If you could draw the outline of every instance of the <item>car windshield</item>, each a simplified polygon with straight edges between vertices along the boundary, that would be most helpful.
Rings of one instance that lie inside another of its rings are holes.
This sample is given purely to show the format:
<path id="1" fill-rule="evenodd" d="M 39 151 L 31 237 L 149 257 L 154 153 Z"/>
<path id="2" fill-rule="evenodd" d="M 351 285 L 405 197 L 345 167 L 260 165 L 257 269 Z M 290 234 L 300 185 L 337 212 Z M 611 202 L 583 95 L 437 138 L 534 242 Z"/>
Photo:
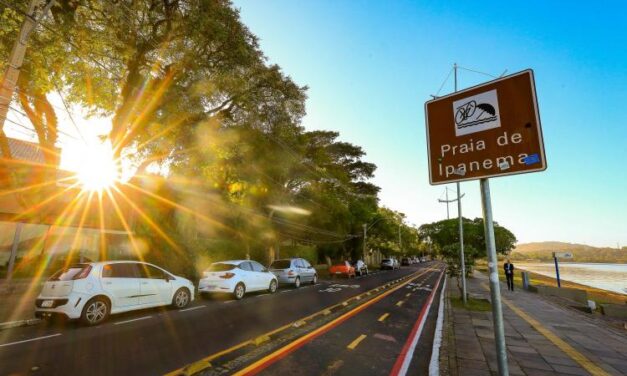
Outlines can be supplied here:
<path id="1" fill-rule="evenodd" d="M 221 263 L 214 263 L 206 270 L 209 272 L 218 272 L 231 270 L 235 268 L 235 265 L 231 264 Z"/>
<path id="2" fill-rule="evenodd" d="M 89 265 L 73 265 L 58 271 L 52 275 L 49 279 L 49 281 L 68 281 L 72 280 L 84 270 Z"/>
<path id="3" fill-rule="evenodd" d="M 271 264 L 270 268 L 273 269 L 286 269 L 291 267 L 291 260 L 276 260 Z"/>
<path id="4" fill-rule="evenodd" d="M 387 263 L 391 262 L 391 260 L 389 259 L 383 259 L 382 262 Z"/>

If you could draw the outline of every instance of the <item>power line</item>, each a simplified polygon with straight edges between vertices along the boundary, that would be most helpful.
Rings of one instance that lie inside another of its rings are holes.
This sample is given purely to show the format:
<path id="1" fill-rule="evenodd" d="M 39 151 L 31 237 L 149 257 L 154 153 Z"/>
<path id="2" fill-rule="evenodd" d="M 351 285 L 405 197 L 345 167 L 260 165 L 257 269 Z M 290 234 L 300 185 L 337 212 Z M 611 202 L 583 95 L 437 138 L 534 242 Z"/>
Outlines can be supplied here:
<path id="1" fill-rule="evenodd" d="M 57 133 L 63 135 L 72 139 L 76 141 L 80 141 L 77 138 L 57 128 Z M 12 106 L 9 106 L 10 109 L 15 112 L 23 116 L 30 121 L 28 115 Z M 24 127 L 27 127 L 23 125 L 21 125 Z"/>

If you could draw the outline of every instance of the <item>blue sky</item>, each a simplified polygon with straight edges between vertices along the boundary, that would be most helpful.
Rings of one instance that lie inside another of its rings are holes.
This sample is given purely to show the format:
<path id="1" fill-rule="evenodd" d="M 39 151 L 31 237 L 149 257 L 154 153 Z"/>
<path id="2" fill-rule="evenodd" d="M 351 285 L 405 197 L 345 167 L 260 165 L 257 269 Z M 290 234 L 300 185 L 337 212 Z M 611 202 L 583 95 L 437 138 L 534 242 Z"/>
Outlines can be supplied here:
<path id="1" fill-rule="evenodd" d="M 364 147 L 368 160 L 378 165 L 375 183 L 382 187 L 381 200 L 384 205 L 407 214 L 410 222 L 420 225 L 446 217 L 446 207 L 436 202 L 444 193 L 444 186 L 429 186 L 423 106 L 430 94 L 435 94 L 455 62 L 464 67 L 496 75 L 532 68 L 535 72 L 548 164 L 546 172 L 491 179 L 495 220 L 512 230 L 521 242 L 556 240 L 603 246 L 627 245 L 627 76 L 627 2 L 605 2 L 601 5 L 574 1 L 562 2 L 529 1 L 506 5 L 502 2 L 310 0 L 238 0 L 234 3 L 241 11 L 242 19 L 261 40 L 261 46 L 271 62 L 276 63 L 299 84 L 309 86 L 305 128 L 339 130 L 342 139 Z M 466 193 L 463 210 L 466 217 L 481 216 L 478 182 L 462 183 L 462 191 Z M 459 74 L 459 89 L 482 82 L 490 77 L 462 70 Z M 451 78 L 439 95 L 451 92 L 454 84 Z M 451 207 L 451 215 L 457 216 L 456 208 Z"/>

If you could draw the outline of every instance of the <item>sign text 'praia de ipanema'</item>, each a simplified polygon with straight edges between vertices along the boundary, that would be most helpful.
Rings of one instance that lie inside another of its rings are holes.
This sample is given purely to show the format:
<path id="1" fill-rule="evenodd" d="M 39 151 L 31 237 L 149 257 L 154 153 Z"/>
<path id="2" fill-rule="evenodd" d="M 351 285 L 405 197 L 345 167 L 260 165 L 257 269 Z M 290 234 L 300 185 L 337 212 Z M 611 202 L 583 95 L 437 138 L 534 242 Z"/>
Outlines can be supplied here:
<path id="1" fill-rule="evenodd" d="M 533 74 L 530 69 L 509 76 L 429 101 L 425 104 L 430 180 L 430 184 L 438 184 L 546 170 L 546 163 Z"/>

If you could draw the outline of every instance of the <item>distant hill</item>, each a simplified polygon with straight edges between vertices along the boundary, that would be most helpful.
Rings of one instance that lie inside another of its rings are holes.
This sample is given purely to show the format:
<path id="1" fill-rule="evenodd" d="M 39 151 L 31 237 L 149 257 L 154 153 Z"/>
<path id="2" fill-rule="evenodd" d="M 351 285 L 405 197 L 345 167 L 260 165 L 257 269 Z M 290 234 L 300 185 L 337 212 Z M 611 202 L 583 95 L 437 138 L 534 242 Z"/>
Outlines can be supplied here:
<path id="1" fill-rule="evenodd" d="M 603 247 L 603 248 L 580 244 L 553 241 L 539 242 L 520 244 L 514 249 L 510 255 L 511 260 L 546 261 L 552 261 L 552 252 L 569 252 L 573 253 L 573 262 L 588 262 L 611 263 L 627 263 L 627 246 L 620 249 Z"/>

